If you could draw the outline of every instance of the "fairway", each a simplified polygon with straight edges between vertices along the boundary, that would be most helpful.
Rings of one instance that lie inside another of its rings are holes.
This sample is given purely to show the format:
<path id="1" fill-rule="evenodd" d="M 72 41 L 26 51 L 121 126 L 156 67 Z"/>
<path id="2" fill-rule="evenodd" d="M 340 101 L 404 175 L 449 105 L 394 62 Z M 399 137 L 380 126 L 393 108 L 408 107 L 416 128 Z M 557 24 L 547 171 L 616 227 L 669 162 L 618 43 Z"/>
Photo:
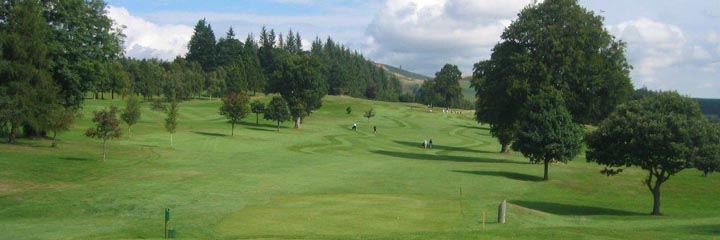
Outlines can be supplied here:
<path id="1" fill-rule="evenodd" d="M 141 119 L 128 136 L 124 125 L 124 137 L 108 142 L 108 161 L 102 162 L 101 141 L 83 136 L 93 112 L 111 105 L 125 107 L 122 100 L 85 100 L 83 117 L 69 131 L 59 135 L 58 148 L 50 148 L 50 140 L 20 139 L 17 144 L 0 143 L 0 239 L 58 239 L 163 238 L 164 208 L 172 210 L 171 225 L 180 238 L 225 239 L 360 239 L 711 239 L 720 237 L 720 175 L 702 177 L 699 171 L 688 169 L 675 176 L 662 187 L 662 216 L 650 216 L 652 196 L 642 181 L 647 173 L 633 167 L 612 178 L 600 174 L 601 166 L 584 162 L 584 153 L 568 164 L 551 164 L 549 181 L 542 181 L 542 165 L 531 164 L 518 153 L 499 154 L 500 146 L 489 134 L 487 126 L 476 123 L 471 112 L 460 114 L 443 113 L 438 107 L 431 113 L 419 104 L 381 102 L 327 95 L 322 106 L 306 119 L 301 130 L 292 129 L 292 122 L 284 122 L 277 133 L 274 122 L 262 120 L 256 126 L 253 113 L 236 126 L 234 136 L 230 136 L 231 125 L 218 113 L 220 100 L 195 100 L 181 103 L 173 148 L 163 126 L 165 114 L 150 110 L 148 103 L 143 103 Z M 509 201 L 507 224 L 497 224 L 497 206 L 503 200 Z M 422 149 L 421 141 L 432 138 L 434 149 Z M 362 113 L 372 107 L 378 114 L 369 120 Z M 350 129 L 353 123 L 359 124 L 357 132 Z M 354 110 L 350 115 L 345 110 L 349 105 Z M 483 230 L 483 212 L 487 222 Z M 257 98 L 267 103 L 269 97 Z"/>

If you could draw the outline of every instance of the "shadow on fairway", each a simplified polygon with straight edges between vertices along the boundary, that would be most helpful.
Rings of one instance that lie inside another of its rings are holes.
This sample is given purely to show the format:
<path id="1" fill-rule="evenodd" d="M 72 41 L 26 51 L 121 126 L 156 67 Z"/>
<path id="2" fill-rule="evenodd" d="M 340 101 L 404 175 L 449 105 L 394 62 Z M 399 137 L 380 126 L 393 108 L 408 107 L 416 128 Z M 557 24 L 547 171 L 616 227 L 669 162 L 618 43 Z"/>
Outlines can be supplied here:
<path id="1" fill-rule="evenodd" d="M 276 123 L 274 122 L 271 124 L 264 123 L 256 124 L 253 122 L 240 122 L 236 124 L 248 127 L 260 127 L 276 129 L 277 127 Z M 285 127 L 281 125 L 280 128 L 287 128 Z"/>
<path id="2" fill-rule="evenodd" d="M 489 127 L 481 126 L 473 126 L 461 125 L 457 124 L 454 126 L 458 127 L 471 129 L 482 130 L 490 130 L 490 128 Z"/>
<path id="3" fill-rule="evenodd" d="M 503 177 L 510 179 L 522 181 L 527 181 L 538 182 L 543 180 L 543 178 L 538 176 L 519 173 L 512 172 L 498 171 L 470 171 L 456 170 L 451 171 L 453 172 L 471 174 L 488 176 Z"/>
<path id="4" fill-rule="evenodd" d="M 682 225 L 674 226 L 670 227 L 668 226 L 656 229 L 656 230 L 660 231 L 671 232 L 685 232 L 689 234 L 694 234 L 709 235 L 716 236 L 720 235 L 720 224 L 704 224 L 699 225 Z"/>
<path id="5" fill-rule="evenodd" d="M 229 135 L 217 133 L 204 132 L 196 131 L 190 131 L 193 133 L 206 136 L 211 136 L 220 137 L 227 136 Z"/>
<path id="6" fill-rule="evenodd" d="M 441 161 L 461 162 L 482 163 L 498 163 L 521 164 L 529 164 L 529 163 L 510 161 L 511 160 L 496 159 L 477 157 L 453 156 L 439 155 L 416 153 L 399 152 L 391 151 L 381 150 L 371 151 L 373 153 L 394 157 L 401 158 L 413 159 L 418 160 Z M 425 150 L 423 149 L 418 149 L 418 151 Z"/>
<path id="7" fill-rule="evenodd" d="M 571 215 L 582 216 L 598 215 L 617 216 L 627 216 L 648 215 L 634 212 L 605 208 L 600 207 L 584 206 L 567 204 L 535 201 L 510 201 L 510 203 L 523 207 L 552 214 L 561 215 L 566 215 L 573 216 Z"/>
<path id="8" fill-rule="evenodd" d="M 493 152 L 481 150 L 477 150 L 468 148 L 460 147 L 456 147 L 441 145 L 437 145 L 433 144 L 433 149 L 439 150 L 450 151 L 458 151 L 476 153 L 499 153 L 497 152 Z M 421 143 L 422 142 L 417 142 L 397 141 L 393 141 L 396 143 L 407 146 L 412 147 L 418 148 L 422 148 Z"/>
<path id="9" fill-rule="evenodd" d="M 91 160 L 87 158 L 71 157 L 62 157 L 59 159 L 69 161 L 91 161 Z"/>
<path id="10" fill-rule="evenodd" d="M 269 128 L 252 127 L 246 127 L 246 129 L 258 131 L 262 131 L 277 132 L 277 127 Z"/>

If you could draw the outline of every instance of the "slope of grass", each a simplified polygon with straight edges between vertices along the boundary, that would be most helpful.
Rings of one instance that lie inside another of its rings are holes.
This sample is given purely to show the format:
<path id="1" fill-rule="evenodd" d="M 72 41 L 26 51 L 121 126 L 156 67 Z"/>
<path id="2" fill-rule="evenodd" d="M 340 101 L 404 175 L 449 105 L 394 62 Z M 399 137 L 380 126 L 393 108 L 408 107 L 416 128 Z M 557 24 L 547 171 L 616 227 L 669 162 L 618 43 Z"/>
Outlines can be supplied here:
<path id="1" fill-rule="evenodd" d="M 702 177 L 696 170 L 684 170 L 663 186 L 663 217 L 649 217 L 653 197 L 640 181 L 646 174 L 638 169 L 629 169 L 615 177 L 599 175 L 600 166 L 586 163 L 582 156 L 568 164 L 551 165 L 549 182 L 541 182 L 542 166 L 528 163 L 520 154 L 498 154 L 499 147 L 486 128 L 472 121 L 472 114 L 429 113 L 419 105 L 376 102 L 343 97 L 327 96 L 323 107 L 308 117 L 302 130 L 295 130 L 288 122 L 276 133 L 274 123 L 263 120 L 256 126 L 254 116 L 247 117 L 236 129 L 235 136 L 229 136 L 231 125 L 218 115 L 219 101 L 191 101 L 180 104 L 179 126 L 172 149 L 163 126 L 164 114 L 151 111 L 145 103 L 141 122 L 132 129 L 133 135 L 110 142 L 107 162 L 101 162 L 101 142 L 83 136 L 84 129 L 90 126 L 91 112 L 109 105 L 123 106 L 121 100 L 86 101 L 84 117 L 70 131 L 59 136 L 59 148 L 49 148 L 49 140 L 22 140 L 17 144 L 0 144 L 0 239 L 56 239 L 163 238 L 163 208 L 172 208 L 171 224 L 181 238 L 235 239 L 240 238 L 303 239 L 619 239 L 706 239 L 720 236 L 719 176 Z M 509 201 L 508 224 L 496 224 L 497 205 L 504 199 Z M 433 138 L 435 149 L 420 149 L 420 141 Z M 369 121 L 361 116 L 372 106 L 378 115 Z M 358 132 L 349 130 L 353 122 L 359 123 Z M 483 211 L 488 224 L 482 230 Z M 354 111 L 351 115 L 344 112 L 349 105 Z M 378 133 L 372 134 L 372 125 L 378 126 Z"/>

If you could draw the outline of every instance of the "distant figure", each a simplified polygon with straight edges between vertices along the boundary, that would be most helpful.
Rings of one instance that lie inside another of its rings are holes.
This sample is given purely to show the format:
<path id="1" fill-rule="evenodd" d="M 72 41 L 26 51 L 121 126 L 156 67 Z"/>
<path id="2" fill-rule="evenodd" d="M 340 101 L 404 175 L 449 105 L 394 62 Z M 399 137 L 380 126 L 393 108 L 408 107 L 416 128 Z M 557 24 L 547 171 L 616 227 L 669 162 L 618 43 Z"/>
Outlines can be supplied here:
<path id="1" fill-rule="evenodd" d="M 375 126 L 373 126 L 373 133 L 375 134 L 377 131 L 377 127 Z"/>
<path id="2" fill-rule="evenodd" d="M 431 150 L 433 146 L 433 144 L 432 139 L 430 139 L 428 143 L 428 146 Z"/>
<path id="3" fill-rule="evenodd" d="M 428 141 L 427 140 L 423 140 L 422 145 L 422 147 L 426 149 L 428 145 Z"/>
<path id="4" fill-rule="evenodd" d="M 357 130 L 357 124 L 355 123 L 353 123 L 352 130 L 355 131 Z"/>

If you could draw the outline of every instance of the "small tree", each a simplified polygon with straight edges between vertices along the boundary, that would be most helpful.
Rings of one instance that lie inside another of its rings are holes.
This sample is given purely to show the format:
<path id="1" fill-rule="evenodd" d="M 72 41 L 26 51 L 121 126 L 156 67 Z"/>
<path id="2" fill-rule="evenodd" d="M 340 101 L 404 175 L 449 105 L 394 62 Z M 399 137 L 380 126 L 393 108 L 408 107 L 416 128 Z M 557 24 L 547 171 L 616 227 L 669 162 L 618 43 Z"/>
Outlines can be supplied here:
<path id="1" fill-rule="evenodd" d="M 176 131 L 177 123 L 178 109 L 178 105 L 176 101 L 172 101 L 169 105 L 167 112 L 167 117 L 165 120 L 165 127 L 166 131 L 170 133 L 170 146 L 173 147 L 173 135 Z"/>
<path id="2" fill-rule="evenodd" d="M 590 162 L 596 162 L 607 167 L 601 172 L 610 175 L 620 173 L 622 169 L 611 169 L 624 167 L 637 166 L 648 172 L 644 182 L 653 195 L 653 206 L 652 215 L 660 215 L 660 186 L 673 175 L 686 168 L 697 167 L 708 172 L 713 168 L 703 169 L 703 166 L 717 166 L 720 155 L 720 130 L 715 125 L 704 118 L 696 101 L 673 92 L 661 92 L 661 93 L 622 104 L 606 119 L 600 123 L 597 130 L 588 136 L 588 149 L 586 153 L 586 159 Z"/>
<path id="3" fill-rule="evenodd" d="M 347 114 L 351 114 L 352 113 L 352 109 L 349 105 L 346 109 Z"/>
<path id="4" fill-rule="evenodd" d="M 52 132 L 52 142 L 51 146 L 56 148 L 56 137 L 59 132 L 63 132 L 69 130 L 71 125 L 74 123 L 76 113 L 73 109 L 64 107 L 58 104 L 54 104 L 49 107 L 47 114 L 47 118 L 41 123 L 41 128 Z"/>
<path id="5" fill-rule="evenodd" d="M 251 111 L 256 114 L 256 125 L 260 124 L 259 123 L 259 113 L 260 113 L 264 112 L 265 108 L 265 104 L 258 100 L 254 100 L 251 104 Z"/>
<path id="6" fill-rule="evenodd" d="M 268 104 L 264 114 L 264 119 L 268 120 L 277 121 L 277 130 L 279 133 L 280 127 L 279 129 L 280 123 L 291 119 L 291 114 L 290 114 L 287 102 L 281 97 L 274 97 Z"/>
<path id="7" fill-rule="evenodd" d="M 374 112 L 373 108 L 370 108 L 369 110 L 365 112 L 363 116 L 367 118 L 368 118 L 368 123 L 370 120 L 370 118 L 374 117 L 376 113 Z"/>
<path id="8" fill-rule="evenodd" d="M 232 125 L 231 136 L 235 135 L 234 134 L 234 125 L 242 119 L 246 117 L 248 112 L 248 102 L 249 98 L 247 95 L 240 93 L 232 93 L 223 99 L 223 104 L 220 108 L 219 113 L 227 118 Z"/>
<path id="9" fill-rule="evenodd" d="M 86 136 L 96 138 L 103 139 L 103 161 L 107 160 L 106 159 L 106 144 L 107 140 L 118 138 L 122 135 L 120 124 L 116 116 L 118 111 L 116 107 L 112 106 L 108 109 L 110 110 L 106 109 L 99 111 L 95 111 L 93 116 L 92 122 L 96 123 L 95 128 L 89 128 L 86 132 Z"/>
<path id="10" fill-rule="evenodd" d="M 583 132 L 580 126 L 572 122 L 572 118 L 564 106 L 563 101 L 558 92 L 552 89 L 548 89 L 530 97 L 525 107 L 526 111 L 521 119 L 520 131 L 517 134 L 517 138 L 512 147 L 517 151 L 519 151 L 533 163 L 544 163 L 544 180 L 548 180 L 548 165 L 551 160 L 557 160 L 565 163 L 573 159 L 580 151 L 582 144 L 582 140 Z"/>
<path id="11" fill-rule="evenodd" d="M 131 127 L 138 122 L 141 116 L 140 105 L 139 99 L 132 93 L 126 100 L 126 107 L 121 115 L 121 119 L 128 125 L 128 135 L 131 136 Z"/>

